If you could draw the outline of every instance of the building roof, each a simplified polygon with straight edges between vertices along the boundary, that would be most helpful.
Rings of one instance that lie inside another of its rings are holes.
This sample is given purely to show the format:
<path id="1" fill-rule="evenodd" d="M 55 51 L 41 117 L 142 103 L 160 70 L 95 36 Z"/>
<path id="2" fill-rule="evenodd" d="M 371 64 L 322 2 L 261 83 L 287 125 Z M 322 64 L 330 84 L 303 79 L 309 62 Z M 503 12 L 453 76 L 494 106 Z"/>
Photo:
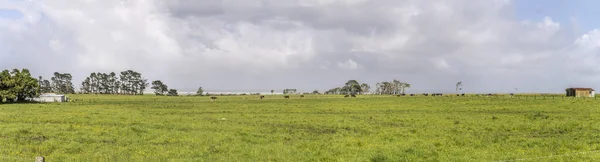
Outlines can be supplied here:
<path id="1" fill-rule="evenodd" d="M 59 97 L 66 96 L 61 94 L 48 93 L 44 93 L 46 94 L 41 94 L 40 97 Z"/>
<path id="2" fill-rule="evenodd" d="M 594 89 L 590 88 L 569 88 L 567 89 L 580 90 L 590 90 L 594 91 Z"/>

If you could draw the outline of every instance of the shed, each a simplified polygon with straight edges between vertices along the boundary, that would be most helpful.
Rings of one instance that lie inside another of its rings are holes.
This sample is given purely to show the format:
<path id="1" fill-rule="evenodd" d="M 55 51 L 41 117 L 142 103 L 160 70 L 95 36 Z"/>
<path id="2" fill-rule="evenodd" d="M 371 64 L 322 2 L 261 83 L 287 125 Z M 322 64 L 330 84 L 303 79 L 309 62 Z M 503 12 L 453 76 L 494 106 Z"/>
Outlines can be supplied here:
<path id="1" fill-rule="evenodd" d="M 41 94 L 39 97 L 31 99 L 33 100 L 31 101 L 42 102 L 65 102 L 66 100 L 66 99 L 65 95 L 53 94 Z"/>
<path id="2" fill-rule="evenodd" d="M 566 96 L 575 97 L 595 97 L 595 93 L 594 89 L 590 88 L 570 88 L 566 89 Z"/>

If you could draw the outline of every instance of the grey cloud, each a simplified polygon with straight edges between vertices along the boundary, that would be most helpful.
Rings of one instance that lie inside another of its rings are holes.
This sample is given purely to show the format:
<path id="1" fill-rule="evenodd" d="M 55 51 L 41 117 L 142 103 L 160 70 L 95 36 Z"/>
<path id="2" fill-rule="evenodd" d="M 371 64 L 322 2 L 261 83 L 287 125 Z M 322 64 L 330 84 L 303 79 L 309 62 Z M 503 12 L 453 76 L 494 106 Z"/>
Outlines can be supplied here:
<path id="1" fill-rule="evenodd" d="M 600 40 L 599 32 L 592 31 L 581 37 L 573 37 L 570 28 L 551 19 L 522 21 L 514 17 L 514 4 L 504 0 L 480 1 L 459 0 L 455 1 L 391 0 L 336 0 L 328 1 L 306 0 L 230 0 L 219 1 L 199 0 L 146 1 L 142 0 L 121 0 L 69 2 L 58 0 L 42 2 L 10 4 L 15 8 L 26 15 L 20 19 L 0 22 L 0 68 L 26 67 L 46 77 L 55 71 L 74 73 L 76 85 L 91 72 L 116 72 L 128 69 L 140 71 L 150 80 L 161 79 L 171 87 L 190 92 L 200 85 L 210 90 L 266 91 L 272 89 L 297 88 L 303 91 L 324 90 L 341 84 L 347 79 L 356 79 L 372 84 L 384 80 L 399 79 L 413 84 L 409 92 L 452 92 L 456 81 L 464 80 L 466 92 L 511 92 L 516 88 L 526 91 L 561 92 L 565 86 L 600 86 L 598 78 L 592 76 L 600 73 L 600 68 L 594 62 L 600 46 L 589 40 Z"/>

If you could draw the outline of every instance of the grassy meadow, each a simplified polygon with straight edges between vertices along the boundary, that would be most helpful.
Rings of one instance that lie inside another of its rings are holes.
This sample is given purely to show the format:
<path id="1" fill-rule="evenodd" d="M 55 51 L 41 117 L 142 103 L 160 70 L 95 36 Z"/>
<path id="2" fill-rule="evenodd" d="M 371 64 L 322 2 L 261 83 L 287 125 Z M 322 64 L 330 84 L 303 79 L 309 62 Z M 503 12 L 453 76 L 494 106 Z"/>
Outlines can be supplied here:
<path id="1" fill-rule="evenodd" d="M 79 101 L 64 103 L 34 104 L 0 104 L 0 161 L 33 161 L 36 156 L 45 156 L 47 161 L 272 161 L 495 161 L 514 160 L 537 161 L 592 161 L 600 156 L 600 130 L 600 101 L 593 98 L 529 97 L 423 97 L 359 96 L 355 98 L 343 98 L 343 96 L 307 95 L 304 99 L 294 96 L 287 100 L 280 96 L 267 96 L 262 101 L 256 96 L 240 96 L 220 97 L 212 103 L 208 97 L 184 96 L 175 97 L 159 96 L 71 95 Z"/>

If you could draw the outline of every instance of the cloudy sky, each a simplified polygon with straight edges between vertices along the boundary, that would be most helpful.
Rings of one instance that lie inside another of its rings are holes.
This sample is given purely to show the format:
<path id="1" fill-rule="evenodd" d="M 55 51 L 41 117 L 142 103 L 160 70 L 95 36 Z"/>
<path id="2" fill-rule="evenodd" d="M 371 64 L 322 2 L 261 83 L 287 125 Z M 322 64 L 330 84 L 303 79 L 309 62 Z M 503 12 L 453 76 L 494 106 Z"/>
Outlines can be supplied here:
<path id="1" fill-rule="evenodd" d="M 514 92 L 516 87 L 521 92 L 562 92 L 569 86 L 600 88 L 600 41 L 599 0 L 479 0 L 280 0 L 16 0 L 0 0 L 0 69 L 28 68 L 37 76 L 49 77 L 55 71 L 72 73 L 77 86 L 91 72 L 117 72 L 130 69 L 141 72 L 146 79 L 153 80 L 159 79 L 181 91 L 192 91 L 201 86 L 210 91 L 267 91 L 271 89 L 296 88 L 302 91 L 325 90 L 342 84 L 351 78 L 374 85 L 378 81 L 397 79 L 413 84 L 408 93 L 433 92 L 453 92 L 456 81 L 464 81 L 464 92 Z"/>

